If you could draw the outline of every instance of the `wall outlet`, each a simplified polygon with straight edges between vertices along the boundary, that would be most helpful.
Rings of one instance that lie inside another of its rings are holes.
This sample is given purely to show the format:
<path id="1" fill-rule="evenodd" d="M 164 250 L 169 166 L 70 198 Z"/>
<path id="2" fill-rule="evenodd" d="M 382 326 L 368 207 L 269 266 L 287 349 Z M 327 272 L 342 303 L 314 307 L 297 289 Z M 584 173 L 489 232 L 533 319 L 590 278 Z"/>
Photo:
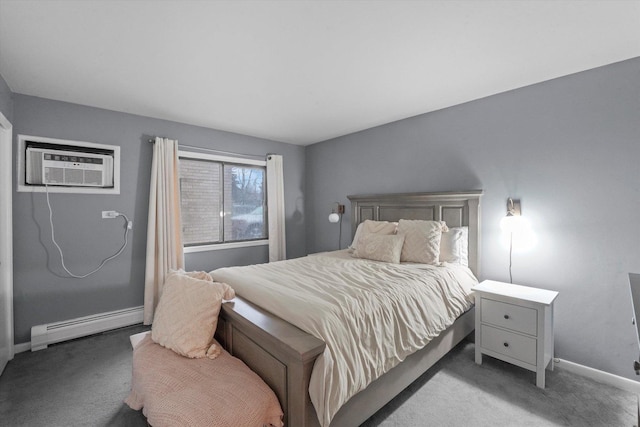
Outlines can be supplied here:
<path id="1" fill-rule="evenodd" d="M 112 219 L 117 217 L 118 216 L 118 212 L 116 211 L 102 211 L 102 218 L 105 219 Z"/>

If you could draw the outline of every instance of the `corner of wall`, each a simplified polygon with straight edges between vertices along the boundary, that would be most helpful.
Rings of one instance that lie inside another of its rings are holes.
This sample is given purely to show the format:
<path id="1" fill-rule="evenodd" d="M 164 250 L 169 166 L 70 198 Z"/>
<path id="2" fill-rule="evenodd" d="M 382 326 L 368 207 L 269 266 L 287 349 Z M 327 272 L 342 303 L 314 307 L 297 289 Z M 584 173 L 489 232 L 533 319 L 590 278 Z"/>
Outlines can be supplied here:
<path id="1" fill-rule="evenodd" d="M 13 123 L 13 93 L 5 80 L 0 73 L 0 110 L 3 114 L 9 121 Z"/>

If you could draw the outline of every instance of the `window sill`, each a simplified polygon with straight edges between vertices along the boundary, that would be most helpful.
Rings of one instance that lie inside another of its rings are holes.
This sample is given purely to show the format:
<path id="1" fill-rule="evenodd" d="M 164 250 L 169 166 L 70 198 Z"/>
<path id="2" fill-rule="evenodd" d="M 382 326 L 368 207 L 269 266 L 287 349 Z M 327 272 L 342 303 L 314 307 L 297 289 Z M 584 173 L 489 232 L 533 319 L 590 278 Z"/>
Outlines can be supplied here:
<path id="1" fill-rule="evenodd" d="M 198 246 L 184 247 L 183 251 L 185 254 L 192 253 L 210 251 L 229 249 L 238 248 L 259 246 L 268 245 L 269 242 L 267 238 L 263 240 L 258 240 L 238 242 L 204 245 Z"/>

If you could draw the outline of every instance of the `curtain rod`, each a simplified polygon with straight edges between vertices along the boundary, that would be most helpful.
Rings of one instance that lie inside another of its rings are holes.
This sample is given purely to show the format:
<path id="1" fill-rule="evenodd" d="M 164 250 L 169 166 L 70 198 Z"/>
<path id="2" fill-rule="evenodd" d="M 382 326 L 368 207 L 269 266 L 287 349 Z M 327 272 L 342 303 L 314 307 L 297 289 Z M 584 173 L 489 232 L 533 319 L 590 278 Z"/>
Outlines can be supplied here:
<path id="1" fill-rule="evenodd" d="M 261 155 L 245 154 L 226 151 L 207 148 L 186 145 L 178 143 L 179 148 L 186 148 L 195 150 L 199 150 L 216 153 L 229 155 L 239 157 L 254 158 L 264 160 L 269 154 L 265 155 Z M 155 143 L 155 139 L 149 139 L 148 142 L 151 143 Z"/>

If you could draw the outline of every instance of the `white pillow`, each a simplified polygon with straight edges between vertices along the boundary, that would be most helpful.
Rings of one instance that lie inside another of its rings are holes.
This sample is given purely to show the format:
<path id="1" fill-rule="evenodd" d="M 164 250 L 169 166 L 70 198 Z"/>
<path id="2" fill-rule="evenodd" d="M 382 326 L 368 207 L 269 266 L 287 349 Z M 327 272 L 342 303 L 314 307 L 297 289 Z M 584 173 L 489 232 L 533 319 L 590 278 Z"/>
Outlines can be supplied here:
<path id="1" fill-rule="evenodd" d="M 399 264 L 405 236 L 400 234 L 396 235 L 387 235 L 370 233 L 360 237 L 356 250 L 353 254 L 354 257 Z"/>
<path id="2" fill-rule="evenodd" d="M 363 236 L 369 234 L 391 235 L 396 234 L 397 227 L 398 223 L 394 222 L 380 221 L 366 220 L 359 224 L 356 230 L 352 244 L 349 246 L 349 250 L 352 252 L 357 249 L 358 244 L 358 240 Z"/>
<path id="3" fill-rule="evenodd" d="M 447 231 L 443 232 L 440 245 L 440 253 L 439 257 L 441 262 L 448 262 L 468 266 L 468 229 L 467 225 L 462 227 L 452 227 Z"/>
<path id="4" fill-rule="evenodd" d="M 400 220 L 398 226 L 398 234 L 404 234 L 405 238 L 400 260 L 403 262 L 412 262 L 437 265 L 439 261 L 440 245 L 442 233 L 446 226 L 443 221 L 418 220 Z"/>

